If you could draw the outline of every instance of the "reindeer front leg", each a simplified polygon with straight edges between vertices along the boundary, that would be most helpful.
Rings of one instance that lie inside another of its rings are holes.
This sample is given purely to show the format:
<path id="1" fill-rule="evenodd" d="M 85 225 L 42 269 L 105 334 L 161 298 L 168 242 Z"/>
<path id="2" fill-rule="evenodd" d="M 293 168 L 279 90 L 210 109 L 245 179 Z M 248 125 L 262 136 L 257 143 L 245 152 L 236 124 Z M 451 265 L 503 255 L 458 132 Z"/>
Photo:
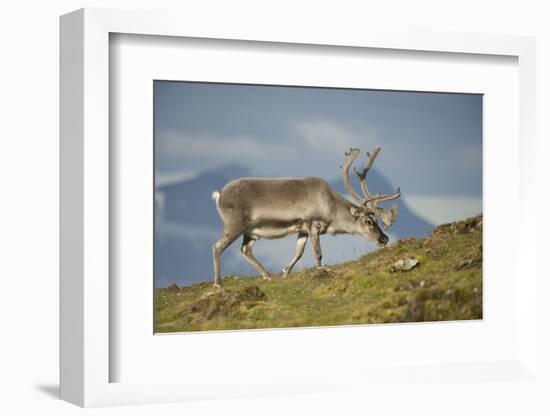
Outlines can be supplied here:
<path id="1" fill-rule="evenodd" d="M 295 256 L 293 258 L 287 266 L 283 268 L 282 273 L 282 278 L 287 277 L 298 260 L 302 257 L 304 250 L 308 237 L 308 235 L 304 233 L 305 234 L 298 234 L 298 239 L 297 239 Z"/>
<path id="2" fill-rule="evenodd" d="M 319 221 L 313 221 L 310 232 L 311 240 L 317 269 L 329 272 L 331 271 L 330 269 L 321 265 L 322 255 L 320 243 L 320 234 L 326 230 L 326 225 Z"/>
<path id="3" fill-rule="evenodd" d="M 314 254 L 316 265 L 317 268 L 321 268 L 322 253 L 320 243 L 320 236 L 322 225 L 319 221 L 314 221 L 311 226 L 310 234 L 311 238 L 311 242 Z"/>

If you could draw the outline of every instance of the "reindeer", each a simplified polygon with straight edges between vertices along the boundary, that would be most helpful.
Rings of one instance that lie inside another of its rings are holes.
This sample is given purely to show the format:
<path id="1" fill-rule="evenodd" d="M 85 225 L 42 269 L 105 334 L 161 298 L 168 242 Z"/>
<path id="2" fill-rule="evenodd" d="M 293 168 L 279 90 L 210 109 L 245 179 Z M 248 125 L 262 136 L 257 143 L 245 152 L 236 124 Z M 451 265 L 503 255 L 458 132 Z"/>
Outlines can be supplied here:
<path id="1" fill-rule="evenodd" d="M 214 286 L 221 287 L 220 260 L 223 251 L 239 237 L 243 236 L 241 252 L 244 257 L 258 272 L 265 279 L 270 279 L 270 274 L 255 258 L 252 251 L 255 242 L 260 239 L 277 239 L 292 234 L 297 234 L 296 252 L 293 258 L 282 270 L 282 277 L 286 277 L 303 254 L 306 243 L 310 237 L 317 267 L 322 269 L 321 258 L 320 235 L 327 233 L 332 234 L 358 234 L 371 241 L 376 241 L 379 247 L 387 245 L 388 239 L 376 221 L 378 216 L 385 229 L 391 228 L 397 216 L 397 204 L 390 209 L 378 207 L 379 203 L 396 199 L 401 196 L 399 187 L 392 195 L 370 194 L 368 187 L 366 177 L 380 151 L 380 147 L 376 147 L 372 155 L 367 153 L 368 161 L 362 170 L 353 169 L 359 179 L 363 197 L 352 188 L 349 178 L 349 170 L 359 153 L 359 149 L 351 148 L 346 154 L 345 163 L 341 170 L 345 187 L 357 204 L 352 203 L 330 187 L 324 179 L 312 177 L 304 178 L 284 178 L 278 179 L 242 178 L 230 182 L 220 191 L 215 191 L 212 195 L 223 224 L 223 234 L 213 246 Z"/>

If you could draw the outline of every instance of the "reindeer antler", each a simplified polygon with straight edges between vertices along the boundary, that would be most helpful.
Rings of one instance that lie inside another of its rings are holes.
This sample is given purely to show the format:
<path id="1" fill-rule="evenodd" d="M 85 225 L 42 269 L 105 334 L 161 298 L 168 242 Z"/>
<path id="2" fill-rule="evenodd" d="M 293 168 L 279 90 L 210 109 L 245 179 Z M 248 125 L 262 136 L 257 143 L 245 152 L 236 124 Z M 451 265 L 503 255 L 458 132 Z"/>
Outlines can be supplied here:
<path id="1" fill-rule="evenodd" d="M 360 181 L 361 188 L 367 200 L 367 202 L 371 208 L 377 208 L 377 204 L 383 202 L 396 199 L 400 197 L 400 190 L 399 186 L 394 194 L 388 195 L 383 195 L 379 193 L 376 195 L 374 195 L 369 192 L 367 183 L 366 179 L 366 175 L 374 163 L 375 160 L 381 150 L 381 146 L 377 146 L 373 151 L 372 156 L 368 151 L 367 153 L 368 161 L 364 168 L 360 171 L 354 170 Z"/>
<path id="2" fill-rule="evenodd" d="M 368 161 L 364 168 L 360 172 L 354 168 L 354 171 L 360 180 L 360 185 L 364 195 L 369 200 L 373 200 L 374 196 L 369 192 L 366 180 L 366 175 L 372 166 L 381 149 L 378 145 L 374 150 L 372 155 L 367 151 Z"/>
<path id="3" fill-rule="evenodd" d="M 350 168 L 360 152 L 360 150 L 355 148 L 350 148 L 350 150 L 345 153 L 346 159 L 343 167 L 342 168 L 342 176 L 345 188 L 356 201 L 361 205 L 365 205 L 368 198 L 362 198 L 356 193 L 351 184 L 349 178 L 349 172 Z"/>

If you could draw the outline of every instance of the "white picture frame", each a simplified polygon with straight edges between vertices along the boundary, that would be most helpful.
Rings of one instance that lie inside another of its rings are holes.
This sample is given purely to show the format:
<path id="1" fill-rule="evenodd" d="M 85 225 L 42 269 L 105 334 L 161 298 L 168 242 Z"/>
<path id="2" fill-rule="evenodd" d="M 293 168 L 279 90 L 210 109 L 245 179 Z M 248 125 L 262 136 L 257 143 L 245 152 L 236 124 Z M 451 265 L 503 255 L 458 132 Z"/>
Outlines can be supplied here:
<path id="1" fill-rule="evenodd" d="M 536 193 L 531 179 L 534 175 L 535 109 L 535 43 L 533 38 L 503 35 L 451 33 L 405 32 L 369 30 L 354 32 L 329 33 L 321 28 L 304 31 L 297 27 L 282 28 L 268 22 L 229 22 L 220 20 L 207 27 L 186 15 L 97 9 L 83 9 L 61 17 L 61 351 L 61 398 L 82 407 L 179 401 L 203 398 L 244 397 L 257 395 L 311 393 L 365 387 L 371 389 L 405 380 L 411 373 L 428 386 L 435 381 L 479 383 L 487 379 L 537 383 L 535 293 L 537 274 L 532 247 L 536 238 L 529 209 Z M 110 172 L 113 168 L 109 152 L 109 36 L 114 33 L 313 45 L 331 45 L 335 47 L 377 48 L 446 53 L 504 55 L 518 58 L 519 71 L 520 209 L 519 222 L 518 261 L 523 272 L 517 296 L 518 353 L 504 360 L 467 363 L 418 364 L 414 369 L 381 368 L 365 370 L 334 369 L 323 378 L 314 372 L 297 374 L 286 372 L 260 380 L 240 380 L 229 386 L 223 376 L 216 380 L 194 378 L 182 381 L 110 382 L 110 366 L 117 358 L 110 349 L 110 289 L 109 279 L 112 263 L 109 258 L 110 219 Z"/>

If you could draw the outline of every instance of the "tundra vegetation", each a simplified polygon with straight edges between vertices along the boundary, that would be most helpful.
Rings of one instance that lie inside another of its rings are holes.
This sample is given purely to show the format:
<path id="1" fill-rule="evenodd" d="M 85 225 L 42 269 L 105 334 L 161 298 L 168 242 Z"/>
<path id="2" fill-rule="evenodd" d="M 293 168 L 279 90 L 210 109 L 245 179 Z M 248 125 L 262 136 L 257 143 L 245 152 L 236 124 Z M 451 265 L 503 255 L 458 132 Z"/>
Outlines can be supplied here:
<path id="1" fill-rule="evenodd" d="M 170 332 L 323 326 L 362 324 L 482 319 L 482 215 L 436 227 L 430 236 L 421 239 L 405 238 L 350 262 L 330 266 L 326 269 L 311 268 L 293 272 L 285 278 L 274 277 L 270 280 L 264 280 L 260 277 L 225 276 L 222 288 L 213 288 L 210 281 L 182 288 L 174 284 L 166 288 L 157 288 L 154 293 L 155 311 L 155 332 Z M 396 266 L 409 263 L 415 266 L 405 271 Z M 412 258 L 418 263 L 407 261 Z"/>

